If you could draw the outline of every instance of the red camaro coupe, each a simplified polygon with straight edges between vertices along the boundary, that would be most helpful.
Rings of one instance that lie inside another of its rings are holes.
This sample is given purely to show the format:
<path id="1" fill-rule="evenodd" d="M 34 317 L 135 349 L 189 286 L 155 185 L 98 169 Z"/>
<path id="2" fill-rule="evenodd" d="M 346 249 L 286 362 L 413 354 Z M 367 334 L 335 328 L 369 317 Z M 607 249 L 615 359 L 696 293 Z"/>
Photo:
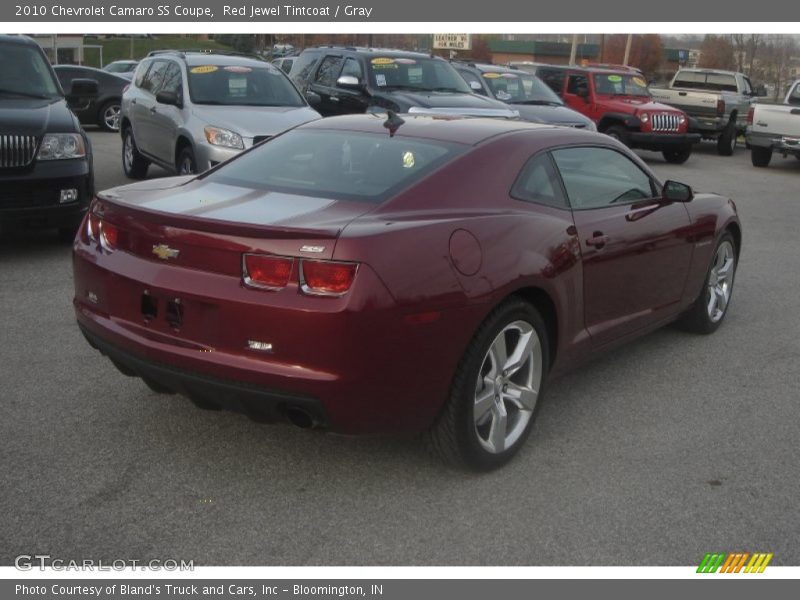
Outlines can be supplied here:
<path id="1" fill-rule="evenodd" d="M 694 193 L 686 184 L 660 181 L 636 155 L 608 136 L 578 130 L 510 121 L 391 115 L 344 116 L 309 123 L 276 137 L 199 176 L 152 180 L 105 191 L 95 199 L 74 244 L 75 311 L 83 335 L 125 374 L 139 377 L 156 392 L 183 394 L 203 408 L 229 408 L 266 421 L 281 420 L 350 434 L 425 431 L 431 446 L 447 459 L 479 470 L 495 467 L 510 459 L 529 433 L 548 378 L 607 348 L 678 319 L 690 330 L 709 334 L 721 324 L 729 304 L 741 242 L 741 228 L 733 201 L 716 195 Z"/>

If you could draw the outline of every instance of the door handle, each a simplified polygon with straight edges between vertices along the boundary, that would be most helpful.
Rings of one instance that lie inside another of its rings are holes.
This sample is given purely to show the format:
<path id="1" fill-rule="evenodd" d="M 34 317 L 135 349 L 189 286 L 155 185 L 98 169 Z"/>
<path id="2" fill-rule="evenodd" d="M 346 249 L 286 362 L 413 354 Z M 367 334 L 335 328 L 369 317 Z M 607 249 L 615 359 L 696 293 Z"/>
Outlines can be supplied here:
<path id="1" fill-rule="evenodd" d="M 137 100 L 135 98 L 131 100 L 131 104 L 133 105 L 137 104 Z"/>
<path id="2" fill-rule="evenodd" d="M 157 111 L 157 110 L 156 106 L 153 106 L 149 108 L 149 110 L 151 114 L 155 114 Z"/>
<path id="3" fill-rule="evenodd" d="M 598 249 L 604 247 L 609 240 L 609 236 L 605 235 L 599 231 L 595 231 L 592 236 L 586 240 L 586 246 L 592 246 Z"/>

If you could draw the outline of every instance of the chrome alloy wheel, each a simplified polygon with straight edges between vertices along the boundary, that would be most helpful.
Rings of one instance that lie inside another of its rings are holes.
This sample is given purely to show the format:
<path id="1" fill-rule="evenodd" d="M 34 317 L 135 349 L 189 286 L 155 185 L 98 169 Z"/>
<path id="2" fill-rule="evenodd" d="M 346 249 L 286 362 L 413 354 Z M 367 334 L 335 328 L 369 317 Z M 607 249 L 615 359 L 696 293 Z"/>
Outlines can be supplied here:
<path id="1" fill-rule="evenodd" d="M 479 442 L 484 449 L 493 454 L 499 454 L 514 444 L 524 432 L 533 414 L 537 401 L 542 378 L 542 347 L 537 333 L 531 324 L 520 320 L 508 324 L 496 337 L 485 355 L 479 371 L 475 389 L 473 413 L 475 430 Z"/>
<path id="2" fill-rule="evenodd" d="M 707 308 L 708 317 L 713 324 L 720 321 L 724 315 L 731 295 L 735 270 L 735 254 L 732 244 L 726 240 L 721 243 L 717 249 L 709 275 L 707 285 L 709 294 Z"/>
<path id="3" fill-rule="evenodd" d="M 110 131 L 118 131 L 120 126 L 120 106 L 117 104 L 110 105 L 104 110 L 102 118 L 105 125 Z"/>

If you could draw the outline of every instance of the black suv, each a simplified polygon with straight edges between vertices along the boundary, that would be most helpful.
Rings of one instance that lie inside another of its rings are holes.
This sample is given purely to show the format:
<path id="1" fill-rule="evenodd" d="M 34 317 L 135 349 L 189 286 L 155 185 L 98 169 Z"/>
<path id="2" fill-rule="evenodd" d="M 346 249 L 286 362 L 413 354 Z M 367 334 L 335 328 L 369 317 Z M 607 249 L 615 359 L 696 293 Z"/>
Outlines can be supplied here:
<path id="1" fill-rule="evenodd" d="M 472 63 L 453 61 L 453 66 L 475 93 L 499 100 L 510 105 L 519 112 L 522 119 L 533 122 L 587 129 L 591 131 L 597 130 L 594 122 L 580 113 L 566 106 L 559 96 L 537 76 L 518 69 L 488 64 Z"/>
<path id="2" fill-rule="evenodd" d="M 343 47 L 316 47 L 304 50 L 295 60 L 290 73 L 290 77 L 312 105 L 324 116 L 393 110 L 402 113 L 421 113 L 518 118 L 518 112 L 502 102 L 474 94 L 447 60 L 423 53 L 384 49 Z"/>
<path id="3" fill-rule="evenodd" d="M 61 87 L 42 49 L 32 39 L 20 36 L 0 35 L 0 229 L 12 229 L 20 226 L 57 227 L 64 238 L 71 239 L 86 210 L 93 191 L 93 175 L 90 143 L 77 118 L 69 109 Z M 97 81 L 84 79 L 73 79 L 70 93 L 77 96 L 92 96 L 97 94 Z"/>

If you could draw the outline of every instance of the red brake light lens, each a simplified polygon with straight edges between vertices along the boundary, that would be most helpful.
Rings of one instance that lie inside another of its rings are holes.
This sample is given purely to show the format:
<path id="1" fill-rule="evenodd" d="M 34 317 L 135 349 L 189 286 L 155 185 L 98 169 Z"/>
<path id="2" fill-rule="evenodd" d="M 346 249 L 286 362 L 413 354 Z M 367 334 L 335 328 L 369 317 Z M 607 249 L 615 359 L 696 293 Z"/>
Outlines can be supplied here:
<path id="1" fill-rule="evenodd" d="M 113 250 L 117 245 L 118 241 L 119 231 L 117 227 L 104 221 L 100 221 L 99 224 L 101 244 L 105 250 Z"/>
<path id="2" fill-rule="evenodd" d="M 266 289 L 280 289 L 285 287 L 288 283 L 292 272 L 293 258 L 251 254 L 245 254 L 243 261 L 243 273 L 244 283 L 251 287 Z"/>
<path id="3" fill-rule="evenodd" d="M 358 264 L 352 263 L 329 261 L 318 261 L 302 260 L 302 267 L 303 282 L 302 289 L 306 294 L 316 295 L 339 296 L 347 292 L 350 288 L 357 272 Z"/>
<path id="4" fill-rule="evenodd" d="M 716 111 L 718 116 L 724 116 L 725 112 L 725 104 L 724 100 L 720 99 L 717 103 Z"/>
<path id="5" fill-rule="evenodd" d="M 748 111 L 746 121 L 747 125 L 751 125 L 753 124 L 755 108 L 754 106 L 751 106 Z"/>

